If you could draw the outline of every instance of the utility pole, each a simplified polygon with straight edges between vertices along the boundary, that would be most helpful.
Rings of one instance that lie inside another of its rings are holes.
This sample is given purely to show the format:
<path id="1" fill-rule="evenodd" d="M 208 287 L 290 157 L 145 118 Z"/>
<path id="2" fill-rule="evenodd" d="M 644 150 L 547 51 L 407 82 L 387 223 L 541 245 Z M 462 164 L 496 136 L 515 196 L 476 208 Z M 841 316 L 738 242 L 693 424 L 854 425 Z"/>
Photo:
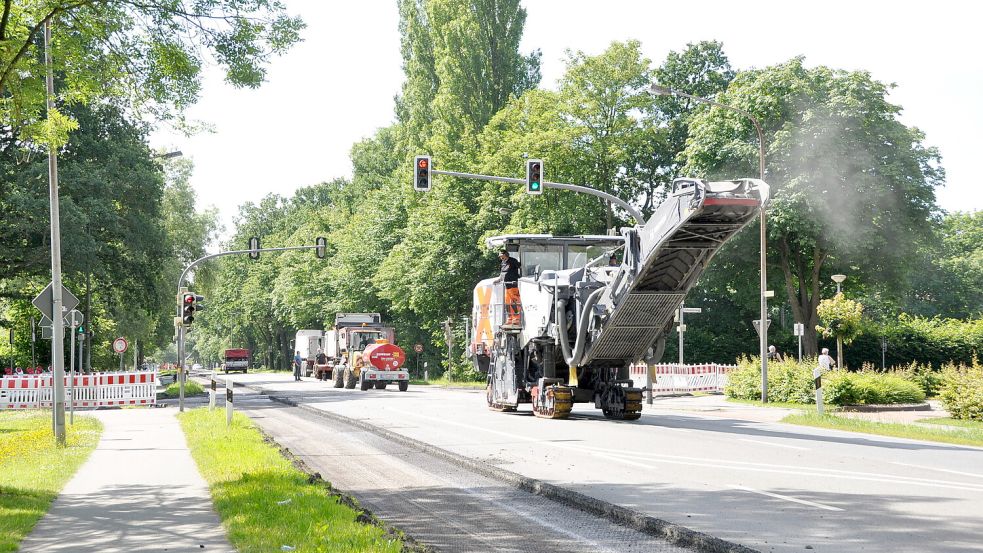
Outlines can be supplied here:
<path id="1" fill-rule="evenodd" d="M 53 415 L 53 429 L 57 444 L 64 447 L 66 439 L 65 418 L 64 362 L 64 331 L 61 264 L 59 196 L 58 185 L 57 153 L 54 145 L 48 143 L 51 252 L 52 294 L 52 358 L 54 382 Z M 46 21 L 44 25 L 44 39 L 46 72 L 47 118 L 51 121 L 51 113 L 54 109 L 54 89 L 51 50 L 50 22 Z"/>

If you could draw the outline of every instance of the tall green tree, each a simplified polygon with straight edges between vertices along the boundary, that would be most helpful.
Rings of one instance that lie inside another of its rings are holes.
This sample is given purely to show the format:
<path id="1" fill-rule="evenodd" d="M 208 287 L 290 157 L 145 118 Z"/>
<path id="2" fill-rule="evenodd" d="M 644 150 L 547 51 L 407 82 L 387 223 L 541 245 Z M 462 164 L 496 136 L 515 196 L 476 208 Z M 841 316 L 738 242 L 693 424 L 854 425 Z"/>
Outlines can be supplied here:
<path id="1" fill-rule="evenodd" d="M 900 107 L 887 101 L 889 86 L 872 79 L 869 73 L 806 67 L 803 59 L 796 58 L 784 64 L 738 74 L 718 100 L 754 114 L 766 129 L 767 161 L 766 179 L 772 187 L 768 232 L 770 273 L 779 277 L 796 320 L 810 329 L 817 327 L 817 307 L 831 272 L 845 272 L 855 281 L 872 283 L 885 297 L 897 297 L 914 251 L 930 236 L 930 228 L 938 219 L 934 190 L 944 179 L 937 150 L 923 146 L 924 135 L 917 129 L 907 127 L 898 120 Z M 729 110 L 711 109 L 694 116 L 686 155 L 686 170 L 703 177 L 722 178 L 757 174 L 757 146 L 751 121 Z M 804 342 L 807 354 L 816 354 L 816 334 L 808 333 Z M 734 277 L 751 282 L 751 273 Z M 753 271 L 754 263 L 747 263 L 745 274 Z M 742 239 L 753 240 L 749 232 Z"/>

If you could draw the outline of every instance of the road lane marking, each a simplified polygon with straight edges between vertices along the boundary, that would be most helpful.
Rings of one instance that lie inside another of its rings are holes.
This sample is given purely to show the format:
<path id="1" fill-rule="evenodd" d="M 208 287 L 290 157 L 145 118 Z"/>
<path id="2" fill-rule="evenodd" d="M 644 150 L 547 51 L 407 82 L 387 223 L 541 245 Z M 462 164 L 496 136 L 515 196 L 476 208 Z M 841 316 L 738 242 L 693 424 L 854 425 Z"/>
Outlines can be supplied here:
<path id="1" fill-rule="evenodd" d="M 738 438 L 739 441 L 749 442 L 767 445 L 772 446 L 805 451 L 809 450 L 809 448 L 775 443 L 766 441 L 758 440 L 743 438 Z"/>
<path id="2" fill-rule="evenodd" d="M 933 471 L 944 472 L 961 475 L 979 478 L 983 478 L 983 474 L 978 474 L 966 472 L 943 469 L 935 467 L 914 464 L 898 462 L 890 462 L 893 464 L 905 466 L 921 468 Z"/>
<path id="3" fill-rule="evenodd" d="M 823 468 L 736 461 L 722 461 L 718 459 L 637 452 L 621 451 L 561 443 L 549 443 L 552 447 L 575 451 L 637 467 L 653 469 L 656 464 L 662 463 L 746 471 L 803 476 L 813 476 L 819 473 L 831 478 L 898 484 L 917 485 L 966 491 L 983 491 L 983 485 L 952 481 Z M 502 431 L 398 409 L 388 409 L 392 412 L 444 424 L 504 436 L 521 442 L 543 444 L 542 438 L 533 438 Z M 633 460 L 641 457 L 648 458 L 652 463 L 643 463 Z M 625 460 L 624 456 L 632 456 Z"/>
<path id="4" fill-rule="evenodd" d="M 741 490 L 759 494 L 792 502 L 831 511 L 843 511 L 843 509 L 818 503 L 800 499 L 793 497 L 760 490 L 744 486 L 731 484 L 729 487 Z"/>

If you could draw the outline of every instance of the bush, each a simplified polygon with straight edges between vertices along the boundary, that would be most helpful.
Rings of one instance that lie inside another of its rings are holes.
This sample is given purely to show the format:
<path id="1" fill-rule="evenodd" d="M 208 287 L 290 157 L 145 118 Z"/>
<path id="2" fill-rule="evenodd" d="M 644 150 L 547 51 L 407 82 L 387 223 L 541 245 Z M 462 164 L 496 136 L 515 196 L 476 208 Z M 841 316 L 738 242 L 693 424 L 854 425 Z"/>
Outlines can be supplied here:
<path id="1" fill-rule="evenodd" d="M 895 369 L 895 373 L 905 379 L 919 386 L 923 391 L 929 397 L 938 395 L 943 378 L 941 372 L 932 368 L 930 364 L 920 364 L 916 362 L 912 362 L 905 368 Z"/>
<path id="2" fill-rule="evenodd" d="M 983 421 L 983 367 L 975 357 L 970 366 L 949 364 L 944 367 L 942 373 L 942 383 L 939 396 L 946 409 L 953 418 L 969 420 Z"/>
<path id="3" fill-rule="evenodd" d="M 830 403 L 838 405 L 873 404 L 892 404 L 919 403 L 925 400 L 925 393 L 919 385 L 906 379 L 897 373 L 884 373 L 867 370 L 858 372 L 833 371 L 824 376 L 824 389 L 826 400 Z"/>
<path id="4" fill-rule="evenodd" d="M 771 362 L 768 366 L 768 400 L 773 402 L 814 403 L 813 390 L 812 368 L 816 360 L 807 360 L 800 364 L 793 360 L 787 360 L 782 362 Z M 726 396 L 738 399 L 749 400 L 761 399 L 761 381 L 760 358 L 741 357 L 738 362 L 738 368 L 728 374 L 728 383 L 725 389 Z"/>
<path id="5" fill-rule="evenodd" d="M 903 372 L 885 373 L 866 370 L 859 372 L 833 371 L 824 376 L 824 396 L 826 402 L 837 405 L 918 403 L 924 401 L 925 394 L 920 385 L 905 378 Z M 778 363 L 769 363 L 768 378 L 768 400 L 772 402 L 803 403 L 814 403 L 814 383 L 812 373 L 817 364 L 815 359 L 809 359 L 799 363 L 791 359 Z M 739 359 L 738 368 L 729 374 L 725 392 L 728 397 L 746 400 L 760 399 L 760 385 L 761 373 L 758 358 L 744 358 Z"/>
<path id="6" fill-rule="evenodd" d="M 185 382 L 185 397 L 200 395 L 206 393 L 203 387 L 195 381 L 189 380 Z M 166 398 L 177 398 L 180 394 L 180 382 L 174 382 L 168 386 L 162 394 Z"/>
<path id="7" fill-rule="evenodd" d="M 962 320 L 918 317 L 903 314 L 896 319 L 885 324 L 869 323 L 862 333 L 844 352 L 845 362 L 848 366 L 859 367 L 866 361 L 880 367 L 881 361 L 881 339 L 886 337 L 888 344 L 886 359 L 887 366 L 903 366 L 915 361 L 921 364 L 928 364 L 937 370 L 948 363 L 970 365 L 974 355 L 983 354 L 983 319 Z"/>

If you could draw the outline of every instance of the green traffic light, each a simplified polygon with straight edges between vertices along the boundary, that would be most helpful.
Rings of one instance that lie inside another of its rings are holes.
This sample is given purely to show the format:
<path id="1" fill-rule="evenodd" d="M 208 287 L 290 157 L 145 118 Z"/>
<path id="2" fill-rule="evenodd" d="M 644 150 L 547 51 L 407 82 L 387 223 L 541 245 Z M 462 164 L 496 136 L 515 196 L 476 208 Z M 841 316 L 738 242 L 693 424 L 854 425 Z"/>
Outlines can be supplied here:
<path id="1" fill-rule="evenodd" d="M 537 182 L 533 182 L 531 185 L 531 186 L 533 190 L 537 190 L 540 188 L 540 184 Z"/>

